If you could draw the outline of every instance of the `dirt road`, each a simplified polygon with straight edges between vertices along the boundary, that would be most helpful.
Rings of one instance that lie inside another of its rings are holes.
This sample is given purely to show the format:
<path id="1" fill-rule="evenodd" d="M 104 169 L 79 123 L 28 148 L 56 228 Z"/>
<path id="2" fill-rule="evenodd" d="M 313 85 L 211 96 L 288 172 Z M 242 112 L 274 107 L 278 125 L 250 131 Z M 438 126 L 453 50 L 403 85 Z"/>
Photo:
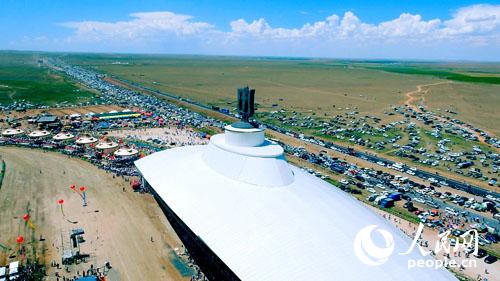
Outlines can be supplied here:
<path id="1" fill-rule="evenodd" d="M 429 87 L 437 85 L 452 83 L 451 81 L 443 81 L 445 82 L 440 82 L 428 84 L 416 85 L 417 89 L 413 91 L 410 91 L 405 94 L 407 98 L 404 105 L 411 106 L 414 110 L 419 111 L 419 107 L 415 104 L 417 99 L 415 95 L 419 94 L 423 94 L 421 98 L 422 102 L 426 99 L 423 95 L 428 93 L 430 89 L 429 88 Z"/>
<path id="2" fill-rule="evenodd" d="M 92 263 L 96 267 L 101 267 L 108 260 L 119 273 L 119 280 L 189 280 L 188 276 L 183 277 L 172 261 L 178 262 L 173 250 L 182 244 L 171 228 L 162 212 L 150 195 L 135 193 L 130 189 L 130 184 L 120 178 L 116 178 L 86 162 L 60 154 L 19 148 L 0 147 L 0 156 L 6 163 L 6 173 L 0 192 L 0 244 L 15 250 L 18 235 L 24 235 L 28 255 L 36 255 L 41 262 L 50 265 L 52 259 L 60 264 L 62 249 L 70 249 L 69 233 L 73 228 L 82 227 L 85 231 L 85 242 L 81 247 L 81 252 L 90 254 L 91 258 L 88 262 L 71 267 L 72 272 L 64 274 L 63 269 L 58 270 L 48 266 L 50 276 L 49 280 L 55 280 L 54 275 L 56 271 L 68 277 L 73 277 L 77 270 L 88 269 Z M 87 187 L 88 206 L 84 208 L 82 198 L 68 187 L 72 184 Z M 0 251 L 0 265 L 21 258 L 9 259 L 10 251 Z M 34 226 L 34 230 L 25 224 L 22 216 L 29 212 Z M 63 215 L 57 203 L 58 199 L 64 199 Z M 41 235 L 46 241 L 39 241 Z"/>
<path id="3" fill-rule="evenodd" d="M 437 85 L 444 84 L 453 83 L 450 81 L 445 82 L 439 82 L 430 84 L 418 85 L 416 90 L 412 91 L 406 93 L 406 98 L 405 105 L 410 107 L 417 112 L 421 113 L 421 111 L 417 104 L 419 99 L 423 105 L 425 101 L 425 95 L 429 93 L 430 89 L 429 87 Z M 479 133 L 463 125 L 455 124 L 457 126 L 477 136 L 479 141 L 484 144 L 497 151 L 499 150 L 487 143 L 484 137 Z M 449 122 L 446 119 L 436 115 L 435 117 L 441 122 Z M 416 95 L 421 95 L 418 99 Z M 493 135 L 488 132 L 488 134 Z"/>

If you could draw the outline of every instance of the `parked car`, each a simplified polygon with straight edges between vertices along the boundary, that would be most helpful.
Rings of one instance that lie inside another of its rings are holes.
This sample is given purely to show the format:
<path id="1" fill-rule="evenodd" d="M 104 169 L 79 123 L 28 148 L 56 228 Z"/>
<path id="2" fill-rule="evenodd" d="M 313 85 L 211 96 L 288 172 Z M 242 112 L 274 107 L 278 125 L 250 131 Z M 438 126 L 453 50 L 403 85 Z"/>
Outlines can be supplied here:
<path id="1" fill-rule="evenodd" d="M 495 263 L 498 259 L 497 257 L 490 255 L 489 255 L 484 259 L 485 263 L 490 264 L 491 264 Z"/>
<path id="2" fill-rule="evenodd" d="M 410 206 L 407 208 L 409 212 L 413 212 L 418 211 L 418 208 L 417 208 L 413 206 Z"/>
<path id="3" fill-rule="evenodd" d="M 376 194 L 373 194 L 371 195 L 366 199 L 370 202 L 372 202 L 380 195 Z"/>
<path id="4" fill-rule="evenodd" d="M 7 271 L 6 267 L 0 267 L 0 281 L 5 281 L 6 279 L 6 275 Z"/>
<path id="5" fill-rule="evenodd" d="M 421 198 L 415 197 L 417 198 L 415 198 L 412 200 L 423 204 L 425 203 L 425 200 Z"/>
<path id="6" fill-rule="evenodd" d="M 474 252 L 474 247 L 467 247 L 464 251 L 466 254 L 470 254 Z"/>
<path id="7" fill-rule="evenodd" d="M 487 252 L 483 249 L 480 248 L 480 250 L 479 248 L 477 254 L 473 255 L 477 258 L 482 258 L 486 256 L 487 254 Z"/>
<path id="8" fill-rule="evenodd" d="M 493 243 L 497 243 L 498 241 L 498 234 L 496 234 L 486 233 L 485 235 L 485 239 L 486 239 L 492 242 Z"/>

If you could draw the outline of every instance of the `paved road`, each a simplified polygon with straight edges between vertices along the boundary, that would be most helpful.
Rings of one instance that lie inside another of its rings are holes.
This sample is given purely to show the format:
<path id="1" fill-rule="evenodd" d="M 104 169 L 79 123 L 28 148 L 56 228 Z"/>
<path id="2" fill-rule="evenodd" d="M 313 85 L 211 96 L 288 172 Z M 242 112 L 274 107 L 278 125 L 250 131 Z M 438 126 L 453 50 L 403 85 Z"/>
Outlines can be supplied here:
<path id="1" fill-rule="evenodd" d="M 450 187 L 483 197 L 487 195 L 491 195 L 495 197 L 500 198 L 500 194 L 494 191 L 489 190 L 452 179 L 443 176 L 436 173 L 432 173 L 422 170 L 418 169 L 414 171 L 416 176 L 426 180 L 432 177 L 441 182 L 442 181 L 447 183 Z M 354 156 L 362 158 L 374 163 L 381 162 L 385 163 L 387 165 L 391 165 L 396 162 L 366 153 L 355 151 Z M 406 171 L 409 167 L 405 165 L 404 167 Z"/>

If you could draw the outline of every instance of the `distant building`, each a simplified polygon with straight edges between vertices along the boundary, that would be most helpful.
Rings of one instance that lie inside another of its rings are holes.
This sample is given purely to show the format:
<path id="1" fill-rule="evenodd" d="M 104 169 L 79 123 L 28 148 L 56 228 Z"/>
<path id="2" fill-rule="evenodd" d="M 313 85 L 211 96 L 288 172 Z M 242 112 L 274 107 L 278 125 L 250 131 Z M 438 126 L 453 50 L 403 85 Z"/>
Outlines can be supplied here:
<path id="1" fill-rule="evenodd" d="M 61 126 L 61 123 L 58 117 L 53 115 L 42 115 L 36 119 L 36 123 L 40 126 L 38 127 L 47 128 L 57 128 Z"/>

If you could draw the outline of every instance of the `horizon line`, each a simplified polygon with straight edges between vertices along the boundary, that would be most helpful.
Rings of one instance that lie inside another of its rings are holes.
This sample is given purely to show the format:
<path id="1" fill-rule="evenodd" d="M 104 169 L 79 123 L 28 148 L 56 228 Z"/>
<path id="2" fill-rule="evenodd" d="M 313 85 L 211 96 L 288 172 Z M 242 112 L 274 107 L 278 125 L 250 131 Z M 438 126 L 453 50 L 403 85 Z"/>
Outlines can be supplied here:
<path id="1" fill-rule="evenodd" d="M 236 58 L 259 59 L 306 60 L 334 60 L 339 61 L 343 60 L 350 61 L 370 61 L 374 62 L 378 61 L 397 62 L 433 63 L 445 62 L 466 63 L 480 63 L 493 64 L 500 63 L 500 60 L 480 60 L 458 59 L 429 59 L 407 58 L 375 58 L 353 57 L 331 57 L 297 56 L 291 55 L 287 56 L 271 55 L 247 55 L 225 54 L 206 54 L 184 53 L 157 53 L 153 52 L 149 53 L 145 52 L 108 52 L 86 51 L 58 51 L 36 50 L 6 49 L 0 49 L 0 52 L 40 53 L 59 54 L 83 54 L 106 55 L 132 55 L 155 56 L 194 56 L 205 57 Z"/>

